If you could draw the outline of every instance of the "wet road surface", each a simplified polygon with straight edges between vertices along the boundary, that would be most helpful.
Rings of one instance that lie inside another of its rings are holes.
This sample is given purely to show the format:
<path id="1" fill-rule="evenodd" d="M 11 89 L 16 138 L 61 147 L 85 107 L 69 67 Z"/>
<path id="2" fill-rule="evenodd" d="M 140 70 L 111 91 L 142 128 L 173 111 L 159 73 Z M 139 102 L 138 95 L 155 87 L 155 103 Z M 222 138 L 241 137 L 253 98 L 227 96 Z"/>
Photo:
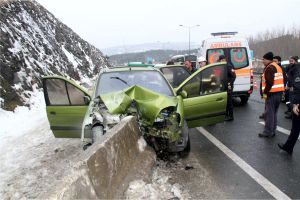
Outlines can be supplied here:
<path id="1" fill-rule="evenodd" d="M 191 145 L 191 151 L 188 157 L 179 160 L 180 165 L 191 165 L 194 169 L 186 170 L 176 164 L 171 164 L 169 175 L 174 183 L 179 182 L 189 194 L 193 198 L 205 198 L 264 199 L 300 199 L 300 146 L 299 141 L 296 145 L 292 157 L 279 149 L 276 144 L 286 142 L 291 126 L 291 120 L 284 118 L 285 104 L 281 103 L 278 115 L 278 128 L 279 130 L 274 138 L 259 138 L 258 133 L 262 132 L 264 127 L 261 120 L 257 117 L 263 112 L 264 104 L 260 98 L 258 90 L 255 90 L 248 102 L 246 106 L 235 107 L 234 112 L 235 120 L 201 128 L 190 129 Z"/>

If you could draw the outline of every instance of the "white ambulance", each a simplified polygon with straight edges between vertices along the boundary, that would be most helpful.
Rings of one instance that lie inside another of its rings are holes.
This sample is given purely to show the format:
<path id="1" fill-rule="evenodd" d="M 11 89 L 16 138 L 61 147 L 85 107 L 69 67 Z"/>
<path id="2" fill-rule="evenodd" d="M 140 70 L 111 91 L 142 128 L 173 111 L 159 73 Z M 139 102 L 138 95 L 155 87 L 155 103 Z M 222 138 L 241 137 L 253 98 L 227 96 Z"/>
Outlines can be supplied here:
<path id="1" fill-rule="evenodd" d="M 227 62 L 230 62 L 233 66 L 235 70 L 237 76 L 234 85 L 234 91 L 233 95 L 236 97 L 240 97 L 241 101 L 241 104 L 246 104 L 250 95 L 253 91 L 253 74 L 252 63 L 248 41 L 244 38 L 236 36 L 237 32 L 221 32 L 217 33 L 213 33 L 210 35 L 214 36 L 203 41 L 199 54 L 207 59 L 209 65 L 218 61 L 220 55 L 225 55 Z"/>

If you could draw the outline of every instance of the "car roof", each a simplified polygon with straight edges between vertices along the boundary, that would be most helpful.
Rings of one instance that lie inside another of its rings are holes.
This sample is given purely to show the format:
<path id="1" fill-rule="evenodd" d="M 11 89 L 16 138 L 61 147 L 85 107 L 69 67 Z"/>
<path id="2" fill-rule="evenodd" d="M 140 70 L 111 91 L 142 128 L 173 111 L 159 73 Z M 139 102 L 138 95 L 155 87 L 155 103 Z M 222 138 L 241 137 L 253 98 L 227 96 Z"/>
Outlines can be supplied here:
<path id="1" fill-rule="evenodd" d="M 153 67 L 156 68 L 160 68 L 158 69 L 162 68 L 175 67 L 184 67 L 184 65 L 180 65 L 176 64 L 178 65 L 175 64 L 174 65 L 170 65 L 158 66 Z"/>
<path id="2" fill-rule="evenodd" d="M 152 67 L 133 67 L 124 66 L 120 67 L 115 67 L 106 69 L 105 72 L 113 72 L 128 71 L 156 71 L 156 69 Z"/>

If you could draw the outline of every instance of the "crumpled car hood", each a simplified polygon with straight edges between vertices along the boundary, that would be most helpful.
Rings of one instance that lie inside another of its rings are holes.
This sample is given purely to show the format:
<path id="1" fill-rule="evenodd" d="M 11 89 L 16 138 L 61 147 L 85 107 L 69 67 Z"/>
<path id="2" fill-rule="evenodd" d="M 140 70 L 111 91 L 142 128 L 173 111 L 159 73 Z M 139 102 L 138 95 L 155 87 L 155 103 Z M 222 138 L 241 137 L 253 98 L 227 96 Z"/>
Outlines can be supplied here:
<path id="1" fill-rule="evenodd" d="M 166 96 L 155 92 L 143 87 L 139 86 L 132 86 L 122 91 L 114 92 L 106 94 L 100 96 L 102 100 L 108 109 L 111 114 L 125 114 L 130 106 L 131 106 L 132 102 L 136 103 L 143 118 L 143 120 L 146 124 L 152 126 L 156 118 L 162 110 L 168 107 L 177 107 L 178 101 L 177 97 Z"/>

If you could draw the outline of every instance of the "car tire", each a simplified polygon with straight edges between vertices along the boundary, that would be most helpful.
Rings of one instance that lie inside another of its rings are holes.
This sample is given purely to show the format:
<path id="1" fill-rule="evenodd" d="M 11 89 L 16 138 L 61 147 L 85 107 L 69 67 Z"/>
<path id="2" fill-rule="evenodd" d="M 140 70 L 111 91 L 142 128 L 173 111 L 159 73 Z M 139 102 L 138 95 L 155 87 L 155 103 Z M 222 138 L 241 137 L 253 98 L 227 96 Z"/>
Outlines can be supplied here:
<path id="1" fill-rule="evenodd" d="M 188 135 L 188 139 L 187 144 L 184 150 L 183 151 L 187 153 L 189 153 L 191 149 L 190 138 Z"/>
<path id="2" fill-rule="evenodd" d="M 94 143 L 100 140 L 100 139 L 103 135 L 103 127 L 101 126 L 94 126 L 92 129 L 92 139 L 93 143 Z"/>
<path id="3" fill-rule="evenodd" d="M 247 104 L 247 103 L 249 99 L 249 97 L 247 96 L 240 96 L 241 101 L 240 104 L 240 105 L 244 105 Z"/>
<path id="4" fill-rule="evenodd" d="M 185 148 L 184 147 L 183 151 L 180 152 L 181 157 L 187 157 L 191 149 L 190 139 L 188 125 L 187 127 L 187 123 L 188 122 L 184 121 L 184 124 L 183 131 L 186 135 L 187 133 L 187 142 Z"/>

